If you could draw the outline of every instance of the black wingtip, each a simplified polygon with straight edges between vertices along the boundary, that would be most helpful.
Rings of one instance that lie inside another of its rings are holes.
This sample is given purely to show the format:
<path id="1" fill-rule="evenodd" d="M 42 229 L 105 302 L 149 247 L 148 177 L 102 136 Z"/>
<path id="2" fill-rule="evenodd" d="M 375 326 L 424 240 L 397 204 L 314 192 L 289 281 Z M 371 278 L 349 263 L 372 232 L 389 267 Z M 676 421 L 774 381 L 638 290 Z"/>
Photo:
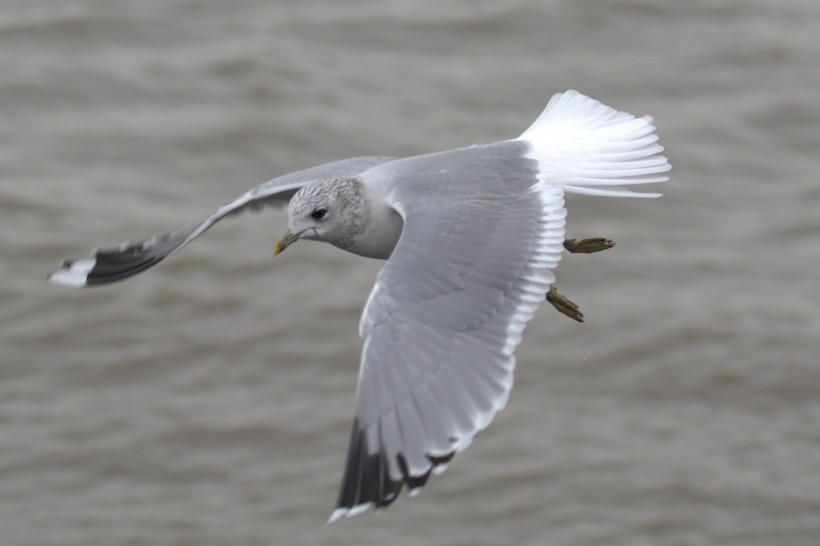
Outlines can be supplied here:
<path id="1" fill-rule="evenodd" d="M 145 250 L 138 247 L 127 247 L 122 250 L 101 250 L 96 253 L 94 266 L 87 276 L 87 285 L 92 286 L 111 283 L 122 280 L 135 275 L 162 261 L 162 257 L 155 254 L 152 249 Z"/>
<path id="2" fill-rule="evenodd" d="M 150 251 L 126 247 L 122 250 L 108 250 L 95 252 L 92 257 L 78 260 L 65 260 L 61 263 L 60 268 L 47 276 L 48 281 L 59 285 L 75 287 L 87 287 L 103 285 L 122 280 L 137 274 L 161 261 L 162 257 L 156 255 Z"/>
<path id="3" fill-rule="evenodd" d="M 96 286 L 116 282 L 133 276 L 155 265 L 186 244 L 190 239 L 196 228 L 190 226 L 168 234 L 163 234 L 141 242 L 125 244 L 113 248 L 94 250 L 89 258 L 71 261 L 64 261 L 61 269 L 52 274 L 49 280 L 56 283 L 71 286 Z"/>
<path id="4" fill-rule="evenodd" d="M 396 455 L 396 463 L 401 473 L 399 480 L 390 477 L 388 454 L 380 450 L 371 455 L 365 431 L 356 418 L 353 424 L 345 471 L 336 508 L 327 523 L 331 523 L 343 517 L 351 517 L 359 514 L 371 507 L 377 510 L 385 509 L 395 501 L 405 485 L 411 493 L 417 492 L 426 484 L 435 467 L 444 466 L 456 455 L 454 451 L 442 456 L 426 455 L 432 466 L 422 475 L 411 475 L 405 456 L 401 453 Z"/>

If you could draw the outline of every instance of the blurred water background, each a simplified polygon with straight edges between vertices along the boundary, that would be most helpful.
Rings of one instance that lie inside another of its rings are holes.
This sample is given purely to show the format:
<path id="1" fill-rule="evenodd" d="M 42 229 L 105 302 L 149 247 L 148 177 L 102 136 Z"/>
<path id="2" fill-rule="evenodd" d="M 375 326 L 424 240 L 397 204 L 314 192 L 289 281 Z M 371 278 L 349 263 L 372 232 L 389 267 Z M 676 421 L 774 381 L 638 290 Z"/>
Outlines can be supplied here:
<path id="1" fill-rule="evenodd" d="M 820 179 L 820 4 L 814 0 L 572 0 L 449 1 L 4 0 L 0 9 L 0 542 L 4 545 L 554 545 L 819 545 L 820 541 Z M 415 499 L 401 498 L 388 511 L 326 526 L 344 466 L 359 356 L 358 316 L 381 264 L 317 244 L 298 244 L 274 261 L 271 247 L 286 225 L 284 214 L 248 216 L 221 224 L 173 259 L 126 283 L 84 292 L 48 285 L 44 277 L 65 257 L 84 257 L 91 248 L 136 240 L 200 220 L 212 209 L 261 181 L 307 166 L 354 155 L 410 155 L 515 137 L 534 119 L 552 94 L 572 87 L 632 114 L 653 114 L 674 170 L 660 201 L 569 197 L 569 236 L 610 236 L 618 246 L 598 256 L 567 256 L 558 271 L 558 286 L 587 314 L 587 324 L 575 324 L 545 305 L 532 321 L 520 346 L 516 385 L 507 407 L 486 431 Z"/>

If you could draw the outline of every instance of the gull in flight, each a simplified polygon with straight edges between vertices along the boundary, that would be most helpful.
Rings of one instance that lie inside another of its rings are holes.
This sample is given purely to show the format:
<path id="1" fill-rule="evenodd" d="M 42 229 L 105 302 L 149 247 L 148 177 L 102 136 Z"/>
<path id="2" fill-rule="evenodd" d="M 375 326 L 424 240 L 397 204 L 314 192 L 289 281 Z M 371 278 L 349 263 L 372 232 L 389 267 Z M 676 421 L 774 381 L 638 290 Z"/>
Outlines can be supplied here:
<path id="1" fill-rule="evenodd" d="M 572 90 L 555 95 L 535 122 L 519 138 L 407 158 L 361 157 L 336 161 L 276 178 L 252 189 L 214 211 L 201 223 L 142 241 L 94 251 L 89 258 L 65 262 L 48 279 L 57 284 L 79 287 L 102 285 L 134 276 L 182 249 L 218 221 L 241 211 L 288 207 L 288 229 L 275 245 L 276 255 L 298 240 L 323 241 L 358 255 L 386 260 L 363 310 L 358 333 L 364 340 L 357 387 L 356 409 L 340 493 L 330 521 L 390 505 L 405 485 L 410 495 L 417 493 L 433 473 L 440 473 L 504 407 L 513 384 L 514 354 L 525 327 L 544 298 L 560 311 L 579 321 L 584 319 L 577 306 L 554 289 L 554 272 L 564 251 L 588 253 L 609 248 L 613 243 L 605 239 L 565 240 L 565 193 L 618 197 L 656 197 L 660 194 L 632 192 L 626 185 L 666 182 L 669 167 L 650 117 L 633 117 Z"/>

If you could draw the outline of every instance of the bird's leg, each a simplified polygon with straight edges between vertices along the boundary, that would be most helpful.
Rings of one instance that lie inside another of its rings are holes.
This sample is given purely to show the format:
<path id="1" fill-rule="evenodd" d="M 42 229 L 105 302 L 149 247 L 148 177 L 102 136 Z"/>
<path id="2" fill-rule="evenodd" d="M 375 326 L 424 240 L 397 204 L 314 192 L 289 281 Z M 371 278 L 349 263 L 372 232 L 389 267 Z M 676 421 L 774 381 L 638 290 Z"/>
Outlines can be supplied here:
<path id="1" fill-rule="evenodd" d="M 614 241 L 603 238 L 597 237 L 595 238 L 588 238 L 579 240 L 575 239 L 566 239 L 563 244 L 565 249 L 571 253 L 580 253 L 589 254 L 599 252 L 611 248 L 615 245 Z"/>
<path id="2" fill-rule="evenodd" d="M 546 300 L 552 304 L 558 311 L 572 319 L 580 322 L 584 322 L 584 316 L 577 305 L 573 302 L 558 292 L 553 284 L 546 295 Z"/>
<path id="3" fill-rule="evenodd" d="M 569 252 L 575 254 L 581 253 L 588 254 L 599 252 L 611 248 L 615 245 L 614 241 L 599 237 L 587 238 L 579 240 L 575 239 L 566 239 L 563 244 L 564 248 Z M 546 300 L 552 304 L 558 311 L 574 320 L 580 322 L 584 322 L 584 315 L 576 304 L 558 292 L 553 284 L 546 295 Z"/>

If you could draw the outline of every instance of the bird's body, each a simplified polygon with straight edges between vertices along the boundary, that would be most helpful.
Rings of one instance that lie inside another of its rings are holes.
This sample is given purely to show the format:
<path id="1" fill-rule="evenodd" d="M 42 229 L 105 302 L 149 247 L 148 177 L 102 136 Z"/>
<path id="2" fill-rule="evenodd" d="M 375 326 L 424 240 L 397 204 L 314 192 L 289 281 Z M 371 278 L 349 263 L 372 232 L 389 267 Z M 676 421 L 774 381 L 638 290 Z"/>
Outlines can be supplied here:
<path id="1" fill-rule="evenodd" d="M 331 520 L 390 504 L 405 484 L 412 493 L 424 485 L 432 472 L 442 470 L 504 406 L 513 383 L 514 353 L 524 328 L 554 282 L 565 239 L 565 192 L 608 196 L 653 197 L 658 194 L 635 193 L 622 186 L 664 181 L 669 168 L 649 118 L 634 118 L 573 91 L 556 95 L 533 125 L 517 139 L 402 159 L 378 157 L 354 158 L 287 175 L 258 186 L 217 210 L 200 224 L 142 242 L 97 252 L 90 258 L 67 263 L 49 279 L 60 284 L 87 286 L 120 280 L 144 270 L 182 248 L 221 218 L 246 209 L 288 205 L 289 229 L 276 245 L 277 254 L 301 238 L 323 241 L 362 256 L 387 259 L 363 311 L 359 330 L 364 342 L 357 392 L 356 412 L 341 493 Z"/>

